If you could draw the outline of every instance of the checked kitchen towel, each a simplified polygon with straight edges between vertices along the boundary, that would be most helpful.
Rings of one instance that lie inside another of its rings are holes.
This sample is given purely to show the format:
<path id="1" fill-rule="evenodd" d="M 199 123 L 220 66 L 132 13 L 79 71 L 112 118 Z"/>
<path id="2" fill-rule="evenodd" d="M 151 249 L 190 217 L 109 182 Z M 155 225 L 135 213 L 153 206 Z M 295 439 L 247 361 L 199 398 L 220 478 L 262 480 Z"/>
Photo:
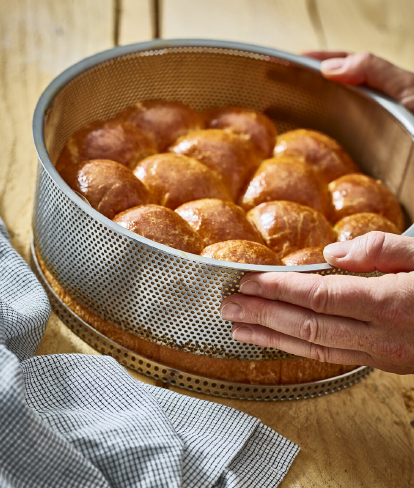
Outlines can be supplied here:
<path id="1" fill-rule="evenodd" d="M 257 419 L 225 406 L 192 398 L 135 381 L 113 358 L 72 354 L 33 357 L 45 329 L 50 311 L 46 294 L 25 262 L 12 248 L 4 225 L 0 219 L 0 487 L 94 487 L 169 487 L 276 487 L 284 477 L 299 450 L 297 446 L 264 425 Z"/>

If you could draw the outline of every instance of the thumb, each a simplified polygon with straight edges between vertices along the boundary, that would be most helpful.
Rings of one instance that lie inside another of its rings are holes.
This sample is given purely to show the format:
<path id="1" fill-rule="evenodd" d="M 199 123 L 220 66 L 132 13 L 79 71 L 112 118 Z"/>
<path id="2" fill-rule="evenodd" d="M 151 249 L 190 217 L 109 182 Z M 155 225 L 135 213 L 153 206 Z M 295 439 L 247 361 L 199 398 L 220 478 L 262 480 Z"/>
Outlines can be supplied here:
<path id="1" fill-rule="evenodd" d="M 382 92 L 398 101 L 408 109 L 414 112 L 414 74 L 398 67 L 381 58 L 369 53 L 350 54 L 346 57 L 340 57 L 324 60 L 321 64 L 321 72 L 327 78 L 341 83 L 355 85 L 364 83 Z"/>
<path id="2" fill-rule="evenodd" d="M 331 265 L 347 271 L 362 273 L 369 273 L 377 270 L 384 273 L 393 273 L 414 271 L 414 238 L 381 232 L 371 232 L 364 235 L 348 241 L 338 242 L 326 246 L 324 250 L 324 256 L 327 262 Z"/>

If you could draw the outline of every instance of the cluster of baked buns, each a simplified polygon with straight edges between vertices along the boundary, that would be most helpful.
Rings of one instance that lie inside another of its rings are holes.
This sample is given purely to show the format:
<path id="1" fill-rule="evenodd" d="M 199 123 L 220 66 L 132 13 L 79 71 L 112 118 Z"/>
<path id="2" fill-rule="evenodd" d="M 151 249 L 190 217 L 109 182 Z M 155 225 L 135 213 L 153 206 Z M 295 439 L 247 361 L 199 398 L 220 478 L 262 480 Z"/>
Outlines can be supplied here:
<path id="1" fill-rule="evenodd" d="M 375 229 L 398 234 L 404 230 L 404 217 L 398 201 L 382 182 L 362 174 L 350 156 L 335 140 L 317 131 L 301 129 L 278 135 L 273 122 L 263 114 L 253 110 L 234 106 L 217 107 L 200 113 L 179 102 L 152 100 L 140 102 L 124 110 L 110 120 L 93 122 L 71 135 L 57 162 L 56 168 L 68 185 L 86 199 L 93 208 L 123 227 L 149 239 L 183 251 L 221 260 L 264 265 L 294 265 L 324 263 L 323 247 L 337 240 L 348 240 Z"/>

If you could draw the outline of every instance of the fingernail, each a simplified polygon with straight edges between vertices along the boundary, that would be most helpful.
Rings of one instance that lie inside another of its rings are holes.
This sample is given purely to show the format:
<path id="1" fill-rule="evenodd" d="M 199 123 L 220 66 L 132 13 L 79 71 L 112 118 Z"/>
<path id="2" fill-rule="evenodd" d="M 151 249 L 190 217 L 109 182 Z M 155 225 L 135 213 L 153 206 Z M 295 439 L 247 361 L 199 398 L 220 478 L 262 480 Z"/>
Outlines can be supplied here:
<path id="1" fill-rule="evenodd" d="M 323 253 L 335 259 L 340 259 L 345 257 L 348 253 L 352 243 L 351 241 L 341 241 L 343 242 L 338 242 L 330 244 L 324 248 Z"/>
<path id="2" fill-rule="evenodd" d="M 234 321 L 243 320 L 244 316 L 244 312 L 241 306 L 235 303 L 231 302 L 225 305 L 221 310 L 221 317 L 225 320 Z"/>
<path id="3" fill-rule="evenodd" d="M 242 342 L 250 343 L 253 339 L 253 332 L 251 328 L 247 326 L 241 326 L 232 332 L 232 335 L 233 339 Z"/>
<path id="4" fill-rule="evenodd" d="M 241 293 L 249 295 L 262 296 L 262 292 L 263 293 L 261 284 L 254 280 L 248 280 L 246 281 L 240 285 L 240 291 Z"/>
<path id="5" fill-rule="evenodd" d="M 346 62 L 346 58 L 333 58 L 326 60 L 322 61 L 321 66 L 321 71 L 324 73 L 335 73 L 341 70 Z"/>

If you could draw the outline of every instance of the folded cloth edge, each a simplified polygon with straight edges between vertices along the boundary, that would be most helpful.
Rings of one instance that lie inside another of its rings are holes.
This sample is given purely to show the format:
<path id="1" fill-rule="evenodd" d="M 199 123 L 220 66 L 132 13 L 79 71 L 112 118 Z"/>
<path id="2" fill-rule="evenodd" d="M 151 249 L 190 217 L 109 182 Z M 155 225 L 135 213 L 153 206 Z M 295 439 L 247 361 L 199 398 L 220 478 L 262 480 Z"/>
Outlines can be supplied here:
<path id="1" fill-rule="evenodd" d="M 59 476 L 59 486 L 76 486 L 74 473 L 83 473 L 83 480 L 78 486 L 107 486 L 107 481 L 113 486 L 128 486 L 124 483 L 115 484 L 108 477 L 107 471 L 102 478 L 102 473 L 85 452 L 80 452 L 56 426 L 45 420 L 54 408 L 39 410 L 34 405 L 44 399 L 46 385 L 44 381 L 47 366 L 53 369 L 67 367 L 68 362 L 91 365 L 101 363 L 109 364 L 122 384 L 135 391 L 153 398 L 166 415 L 185 447 L 180 466 L 182 473 L 179 486 L 194 486 L 247 487 L 249 480 L 258 481 L 264 473 L 268 473 L 258 486 L 277 486 L 298 452 L 297 446 L 262 424 L 259 420 L 226 406 L 193 398 L 136 381 L 114 360 L 107 357 L 75 355 L 55 355 L 29 358 L 34 354 L 44 332 L 50 311 L 49 303 L 46 294 L 26 263 L 12 247 L 4 225 L 0 218 L 0 374 L 4 381 L 0 382 L 0 416 L 2 420 L 0 434 L 6 442 L 0 444 L 0 486 L 35 486 L 35 471 L 43 482 L 38 486 L 55 486 Z M 73 384 L 73 375 L 60 386 L 66 394 Z M 98 435 L 97 446 L 101 449 L 107 440 L 106 435 Z M 56 470 L 56 465 L 48 459 L 49 448 L 51 457 L 59 460 L 61 469 Z M 33 393 L 28 392 L 36 381 L 37 399 L 33 404 Z M 28 367 L 34 368 L 35 373 L 29 381 L 25 375 Z M 162 471 L 148 474 L 147 481 L 162 476 Z M 23 469 L 19 462 L 32 467 L 31 472 Z M 10 446 L 10 436 L 17 441 L 13 450 Z M 147 484 L 133 484 L 133 486 L 162 486 Z M 264 459 L 276 466 L 263 465 Z M 119 466 L 113 466 L 113 471 L 119 473 Z M 68 414 L 68 410 L 63 409 L 63 417 Z M 203 485 L 197 485 L 197 480 L 203 480 Z M 129 426 L 121 425 L 121 432 Z M 197 464 L 198 472 L 191 468 Z M 14 356 L 23 361 L 20 365 Z M 57 392 L 52 392 L 56 402 Z M 230 452 L 231 456 L 220 455 Z M 44 455 L 39 457 L 39 450 Z M 135 437 L 140 433 L 134 432 Z"/>

